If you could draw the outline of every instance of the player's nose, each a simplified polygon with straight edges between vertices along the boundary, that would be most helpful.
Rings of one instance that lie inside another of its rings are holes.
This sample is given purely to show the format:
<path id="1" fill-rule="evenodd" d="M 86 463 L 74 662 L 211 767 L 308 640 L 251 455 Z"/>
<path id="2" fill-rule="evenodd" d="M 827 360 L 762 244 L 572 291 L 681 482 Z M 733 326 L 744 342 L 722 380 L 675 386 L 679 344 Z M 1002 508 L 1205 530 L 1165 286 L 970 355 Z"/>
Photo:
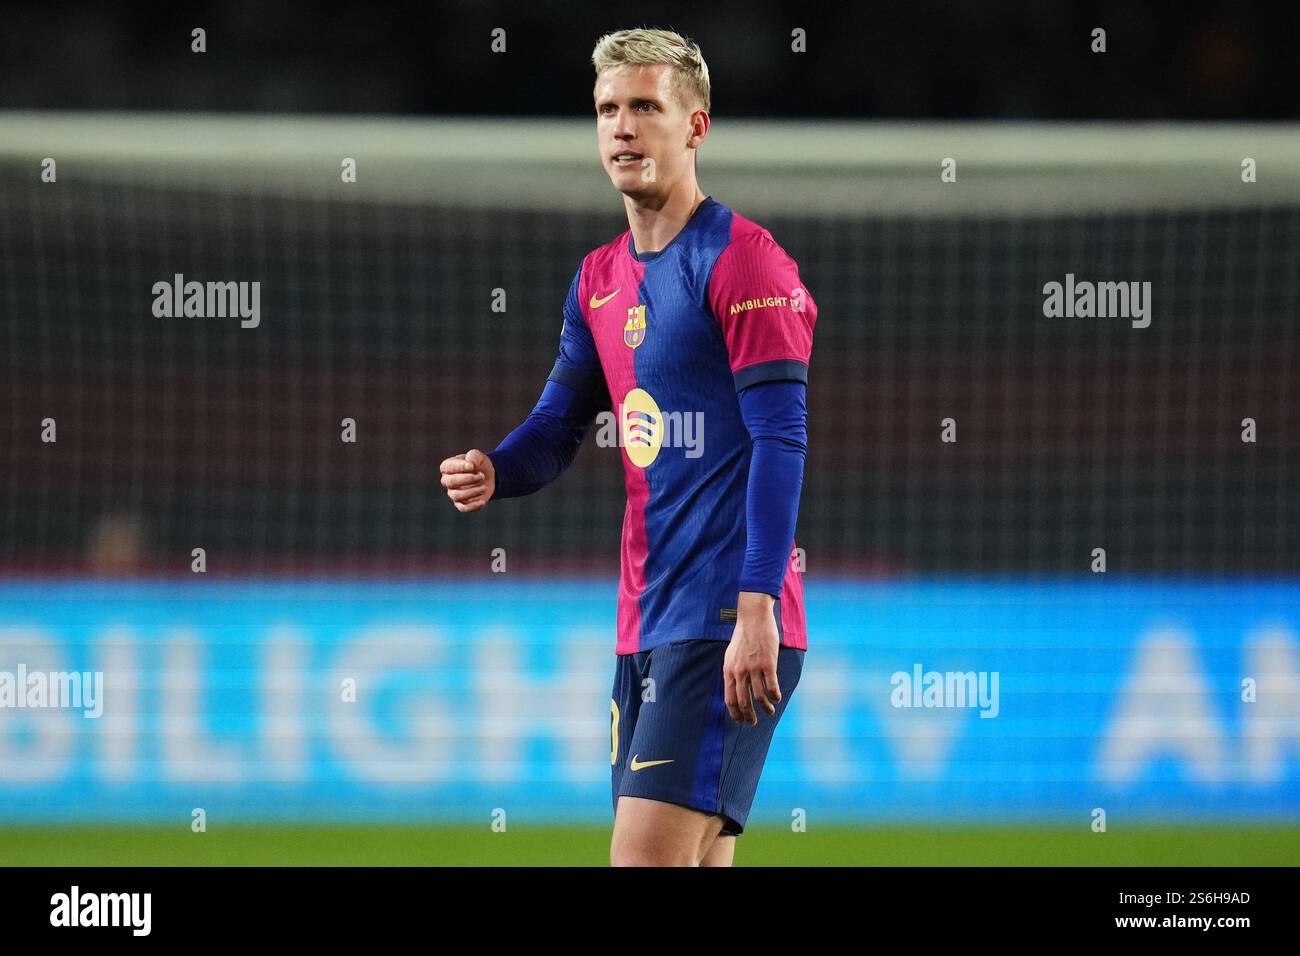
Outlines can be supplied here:
<path id="1" fill-rule="evenodd" d="M 624 145 L 629 140 L 635 137 L 635 120 L 632 114 L 627 111 L 620 110 L 617 116 L 613 132 L 614 138 Z"/>

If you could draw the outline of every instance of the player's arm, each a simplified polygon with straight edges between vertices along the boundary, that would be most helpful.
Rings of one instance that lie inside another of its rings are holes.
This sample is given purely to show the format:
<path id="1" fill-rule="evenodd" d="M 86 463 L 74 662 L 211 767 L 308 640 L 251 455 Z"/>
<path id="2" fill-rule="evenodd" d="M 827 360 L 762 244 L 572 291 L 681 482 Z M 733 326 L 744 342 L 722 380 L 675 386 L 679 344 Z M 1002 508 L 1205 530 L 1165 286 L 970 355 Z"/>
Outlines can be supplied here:
<path id="1" fill-rule="evenodd" d="M 780 597 L 793 543 L 807 447 L 806 392 L 816 306 L 803 287 L 794 261 L 765 233 L 743 237 L 724 250 L 710 278 L 710 300 L 726 344 L 742 414 L 752 442 L 746 506 L 747 539 L 739 586 L 737 625 L 724 664 L 725 699 L 733 719 L 757 723 L 752 699 L 757 699 L 770 715 L 781 698 L 776 672 L 779 641 L 774 614 L 775 600 Z M 767 304 L 750 308 L 756 300 Z"/>
<path id="2" fill-rule="evenodd" d="M 573 281 L 565 303 L 559 355 L 541 395 L 529 416 L 490 453 L 472 449 L 463 455 L 453 456 L 442 463 L 442 483 L 457 508 L 463 512 L 479 510 L 492 498 L 517 497 L 533 493 L 560 476 L 572 462 L 596 414 L 611 406 L 594 344 L 577 300 L 580 271 Z"/>
<path id="3" fill-rule="evenodd" d="M 739 587 L 740 593 L 779 599 L 788 566 L 799 506 L 807 448 L 806 383 L 798 380 L 771 380 L 745 388 L 739 395 L 743 418 L 751 437 L 752 453 L 747 490 L 746 516 L 747 540 Z"/>
<path id="4" fill-rule="evenodd" d="M 573 387 L 552 378 L 547 381 L 539 400 L 526 420 L 509 434 L 487 457 L 495 471 L 496 483 L 495 498 L 518 497 L 534 493 L 560 476 L 569 467 L 597 413 L 609 403 L 603 400 L 603 391 L 592 383 L 581 383 Z"/>
<path id="5" fill-rule="evenodd" d="M 751 437 L 752 451 L 747 489 L 746 518 L 747 539 L 739 586 L 737 624 L 724 663 L 724 696 L 733 719 L 756 724 L 755 699 L 772 716 L 781 697 L 777 673 L 779 640 L 774 611 L 776 599 L 780 597 L 792 547 L 807 448 L 806 383 L 793 380 L 774 380 L 748 386 L 739 395 L 743 416 Z"/>

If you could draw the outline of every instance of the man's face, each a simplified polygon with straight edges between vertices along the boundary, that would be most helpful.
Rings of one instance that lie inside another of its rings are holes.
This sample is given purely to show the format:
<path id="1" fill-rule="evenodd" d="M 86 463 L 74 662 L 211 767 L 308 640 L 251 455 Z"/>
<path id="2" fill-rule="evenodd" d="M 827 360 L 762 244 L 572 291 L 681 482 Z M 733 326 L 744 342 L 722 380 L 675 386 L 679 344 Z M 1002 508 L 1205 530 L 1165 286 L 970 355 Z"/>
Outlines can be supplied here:
<path id="1" fill-rule="evenodd" d="M 707 133 L 707 114 L 685 108 L 671 91 L 672 67 L 667 64 L 609 68 L 598 75 L 594 91 L 598 148 L 603 164 L 615 187 L 634 199 L 663 195 L 684 176 L 693 172 L 694 148 L 703 138 L 701 128 Z"/>

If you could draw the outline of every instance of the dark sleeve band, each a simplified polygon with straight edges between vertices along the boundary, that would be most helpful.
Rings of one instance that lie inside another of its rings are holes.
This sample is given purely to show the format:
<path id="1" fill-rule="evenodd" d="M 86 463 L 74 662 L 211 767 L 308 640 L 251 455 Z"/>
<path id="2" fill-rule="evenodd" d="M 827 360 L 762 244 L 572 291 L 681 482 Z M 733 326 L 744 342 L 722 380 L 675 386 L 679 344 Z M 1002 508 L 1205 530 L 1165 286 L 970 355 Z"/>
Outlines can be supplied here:
<path id="1" fill-rule="evenodd" d="M 587 384 L 587 374 L 572 366 L 557 360 L 548 377 L 548 381 L 553 381 L 567 386 L 577 392 L 582 393 Z"/>
<path id="2" fill-rule="evenodd" d="M 737 393 L 755 384 L 772 381 L 787 381 L 800 382 L 807 386 L 808 380 L 808 366 L 801 361 L 790 359 L 782 359 L 758 363 L 741 369 L 733 373 Z"/>

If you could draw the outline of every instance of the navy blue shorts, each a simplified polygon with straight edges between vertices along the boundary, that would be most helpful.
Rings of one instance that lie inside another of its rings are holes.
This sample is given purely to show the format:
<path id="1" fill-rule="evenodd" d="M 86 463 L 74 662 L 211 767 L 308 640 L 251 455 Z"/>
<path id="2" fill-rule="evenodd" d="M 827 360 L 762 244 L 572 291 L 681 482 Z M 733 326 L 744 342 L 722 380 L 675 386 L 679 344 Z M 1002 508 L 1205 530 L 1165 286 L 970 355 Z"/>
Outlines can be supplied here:
<path id="1" fill-rule="evenodd" d="M 719 640 L 688 640 L 618 657 L 611 703 L 611 737 L 612 791 L 615 813 L 620 795 L 661 800 L 724 817 L 723 834 L 741 834 L 747 819 L 773 734 L 800 678 L 805 650 L 783 646 L 778 653 L 778 681 L 782 697 L 772 717 L 756 702 L 757 726 L 735 722 L 727 712 L 723 684 L 723 661 L 730 642 Z"/>

